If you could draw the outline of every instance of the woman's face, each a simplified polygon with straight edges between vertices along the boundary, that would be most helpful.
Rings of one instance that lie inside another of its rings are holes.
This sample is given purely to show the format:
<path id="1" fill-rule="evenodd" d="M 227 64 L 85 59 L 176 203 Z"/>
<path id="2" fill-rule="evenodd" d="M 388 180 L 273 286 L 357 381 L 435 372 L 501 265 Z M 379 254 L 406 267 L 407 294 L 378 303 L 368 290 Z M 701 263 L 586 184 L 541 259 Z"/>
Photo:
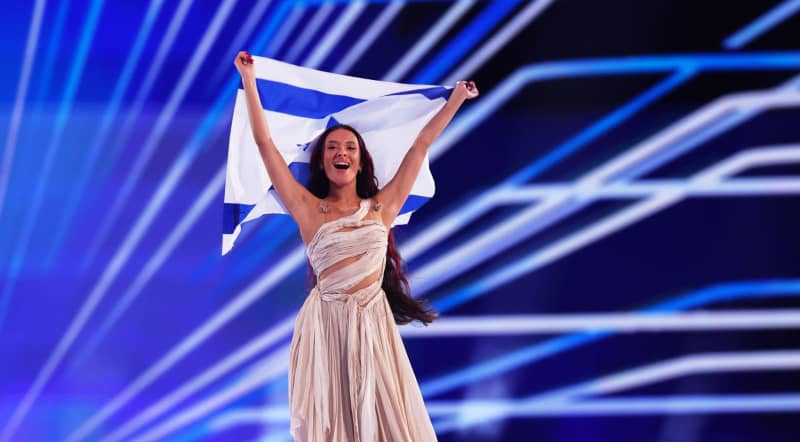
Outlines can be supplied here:
<path id="1" fill-rule="evenodd" d="M 336 129 L 328 134 L 327 138 L 323 147 L 324 151 L 322 158 L 323 164 L 323 168 L 332 185 L 342 186 L 355 180 L 360 166 L 360 151 L 356 136 L 350 131 L 346 129 Z"/>

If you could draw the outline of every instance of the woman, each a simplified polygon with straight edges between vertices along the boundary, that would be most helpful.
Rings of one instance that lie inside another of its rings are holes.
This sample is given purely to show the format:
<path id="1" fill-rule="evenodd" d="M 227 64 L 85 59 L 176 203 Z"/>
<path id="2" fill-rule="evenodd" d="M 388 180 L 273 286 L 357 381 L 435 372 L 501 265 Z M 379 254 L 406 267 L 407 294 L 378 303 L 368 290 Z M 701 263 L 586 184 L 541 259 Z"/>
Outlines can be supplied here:
<path id="1" fill-rule="evenodd" d="M 436 437 L 396 325 L 416 320 L 427 324 L 437 316 L 410 296 L 391 232 L 391 225 L 409 194 L 430 145 L 450 121 L 463 102 L 479 94 L 473 82 L 458 82 L 444 107 L 427 123 L 406 155 L 392 180 L 378 191 L 371 158 L 362 138 L 353 128 L 341 125 L 328 129 L 318 139 L 310 159 L 311 175 L 309 190 L 297 182 L 272 141 L 257 91 L 252 56 L 241 51 L 233 61 L 242 78 L 253 135 L 273 186 L 284 205 L 299 227 L 316 280 L 297 317 L 290 350 L 289 379 L 290 432 L 297 441 L 409 441 L 420 442 L 435 441 Z"/>

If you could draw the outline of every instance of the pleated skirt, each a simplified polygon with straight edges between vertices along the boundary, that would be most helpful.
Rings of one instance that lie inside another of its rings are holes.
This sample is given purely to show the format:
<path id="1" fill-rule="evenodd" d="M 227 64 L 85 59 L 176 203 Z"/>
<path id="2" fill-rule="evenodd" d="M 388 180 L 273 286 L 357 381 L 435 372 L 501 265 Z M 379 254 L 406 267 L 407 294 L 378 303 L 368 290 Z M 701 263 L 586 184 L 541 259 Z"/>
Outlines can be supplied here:
<path id="1" fill-rule="evenodd" d="M 290 350 L 289 373 L 290 432 L 296 442 L 428 442 L 437 440 L 417 382 L 384 292 L 380 287 L 371 286 L 351 294 L 320 293 L 316 288 L 308 295 L 296 319 Z"/>

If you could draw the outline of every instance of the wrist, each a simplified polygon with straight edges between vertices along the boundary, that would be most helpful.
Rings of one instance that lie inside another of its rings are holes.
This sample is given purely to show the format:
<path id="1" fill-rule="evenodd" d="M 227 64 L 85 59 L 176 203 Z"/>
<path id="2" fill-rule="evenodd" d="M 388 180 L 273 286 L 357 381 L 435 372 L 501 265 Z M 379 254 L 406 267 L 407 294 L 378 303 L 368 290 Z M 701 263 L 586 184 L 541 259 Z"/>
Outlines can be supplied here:
<path id="1" fill-rule="evenodd" d="M 251 86 L 255 87 L 256 85 L 256 78 L 254 73 L 243 73 L 242 76 L 242 80 L 243 84 L 247 86 Z"/>
<path id="2" fill-rule="evenodd" d="M 454 93 L 450 96 L 447 103 L 455 106 L 461 106 L 466 99 L 466 97 L 454 91 Z"/>

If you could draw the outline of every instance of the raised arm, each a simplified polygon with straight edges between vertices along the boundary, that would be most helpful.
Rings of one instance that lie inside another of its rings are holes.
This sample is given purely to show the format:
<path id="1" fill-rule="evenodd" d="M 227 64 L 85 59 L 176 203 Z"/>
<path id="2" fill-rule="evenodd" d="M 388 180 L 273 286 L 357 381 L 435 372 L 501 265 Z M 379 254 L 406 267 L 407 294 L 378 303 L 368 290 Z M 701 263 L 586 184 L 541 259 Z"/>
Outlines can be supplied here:
<path id="1" fill-rule="evenodd" d="M 393 222 L 406 200 L 412 188 L 430 146 L 452 119 L 464 101 L 478 96 L 478 91 L 474 83 L 470 81 L 459 81 L 453 90 L 446 104 L 423 128 L 406 154 L 395 175 L 378 193 L 377 198 L 383 206 L 382 216 L 384 224 L 389 225 Z"/>
<path id="2" fill-rule="evenodd" d="M 295 179 L 273 141 L 265 117 L 258 92 L 252 58 L 249 53 L 242 51 L 237 54 L 234 63 L 241 76 L 244 88 L 248 113 L 253 135 L 269 177 L 283 204 L 302 229 L 309 224 L 316 197 Z"/>

